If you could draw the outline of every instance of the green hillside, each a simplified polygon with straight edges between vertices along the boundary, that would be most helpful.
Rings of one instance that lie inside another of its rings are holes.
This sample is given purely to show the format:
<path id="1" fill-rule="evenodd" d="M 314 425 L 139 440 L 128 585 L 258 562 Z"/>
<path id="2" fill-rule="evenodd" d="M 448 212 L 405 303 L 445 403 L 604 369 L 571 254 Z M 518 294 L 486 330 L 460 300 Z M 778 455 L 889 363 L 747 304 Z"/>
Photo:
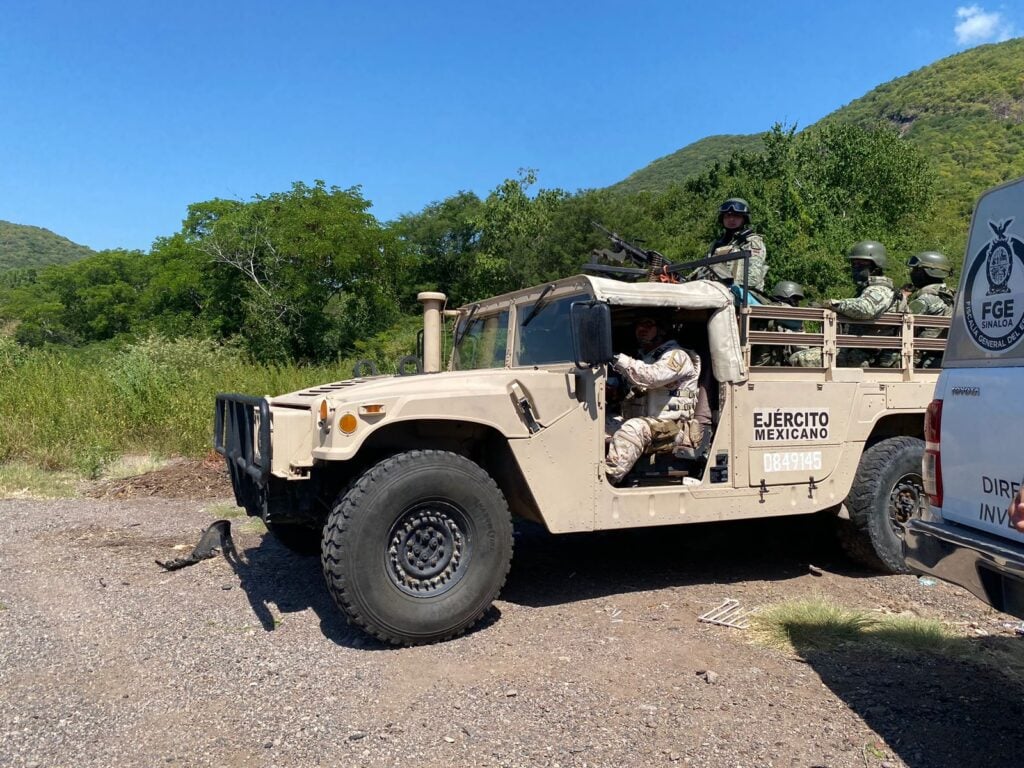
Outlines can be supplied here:
<path id="1" fill-rule="evenodd" d="M 997 44 L 981 46 L 947 58 L 885 84 L 824 118 L 820 123 L 847 122 L 862 125 L 884 120 L 897 126 L 904 137 L 929 156 L 938 179 L 935 208 L 929 212 L 929 230 L 939 242 L 954 251 L 962 247 L 966 220 L 978 195 L 987 187 L 1024 175 L 1024 37 Z"/>
<path id="2" fill-rule="evenodd" d="M 671 184 L 696 174 L 715 161 L 726 161 L 735 151 L 760 151 L 763 147 L 763 134 L 741 135 L 717 135 L 704 138 L 685 147 L 669 155 L 659 158 L 608 189 L 616 192 L 631 193 L 643 191 L 657 192 L 665 189 Z"/>
<path id="3" fill-rule="evenodd" d="M 79 245 L 44 228 L 16 224 L 0 220 L 0 272 L 21 268 L 70 263 L 91 255 L 95 252 L 85 246 Z"/>
<path id="4" fill-rule="evenodd" d="M 1024 37 L 996 44 L 981 46 L 941 60 L 878 87 L 827 116 L 807 131 L 824 125 L 849 123 L 867 125 L 881 121 L 892 124 L 930 159 L 938 181 L 933 207 L 922 214 L 921 232 L 937 246 L 955 252 L 962 247 L 967 218 L 979 193 L 991 185 L 1024 175 Z M 610 188 L 615 191 L 661 191 L 688 178 L 739 149 L 756 149 L 761 136 L 711 136 L 657 160 Z"/>

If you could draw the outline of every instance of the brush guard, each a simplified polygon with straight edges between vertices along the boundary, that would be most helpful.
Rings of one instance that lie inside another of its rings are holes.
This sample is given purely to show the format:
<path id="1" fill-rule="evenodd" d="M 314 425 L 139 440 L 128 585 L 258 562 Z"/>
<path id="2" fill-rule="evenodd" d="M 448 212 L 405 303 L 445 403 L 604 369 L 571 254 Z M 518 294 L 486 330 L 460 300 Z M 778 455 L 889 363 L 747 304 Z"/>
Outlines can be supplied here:
<path id="1" fill-rule="evenodd" d="M 216 396 L 214 427 L 214 449 L 225 458 L 238 505 L 243 507 L 251 514 L 265 504 L 267 486 L 271 465 L 271 417 L 268 399 L 261 397 L 223 393 Z"/>

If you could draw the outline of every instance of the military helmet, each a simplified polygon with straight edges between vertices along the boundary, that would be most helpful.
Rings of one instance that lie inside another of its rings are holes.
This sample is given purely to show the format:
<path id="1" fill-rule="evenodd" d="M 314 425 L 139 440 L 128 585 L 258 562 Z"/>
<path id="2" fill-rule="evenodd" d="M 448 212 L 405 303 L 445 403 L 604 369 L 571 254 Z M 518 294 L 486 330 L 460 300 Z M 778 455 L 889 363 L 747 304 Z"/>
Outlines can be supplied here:
<path id="1" fill-rule="evenodd" d="M 884 269 L 887 264 L 887 255 L 886 248 L 879 242 L 871 240 L 865 240 L 856 243 L 851 247 L 847 255 L 847 259 L 851 261 L 856 260 L 863 260 L 870 261 L 879 269 Z"/>
<path id="2" fill-rule="evenodd" d="M 914 255 L 907 261 L 907 266 L 913 269 L 921 268 L 929 277 L 943 279 L 949 276 L 951 272 L 951 266 L 947 257 L 939 251 L 925 251 Z"/>
<path id="3" fill-rule="evenodd" d="M 743 216 L 745 223 L 750 224 L 750 207 L 746 200 L 739 198 L 729 198 L 719 206 L 718 222 L 721 226 L 724 216 L 728 213 L 735 213 Z"/>
<path id="4" fill-rule="evenodd" d="M 644 323 L 652 323 L 657 327 L 660 333 L 664 334 L 671 330 L 673 322 L 672 313 L 662 310 L 660 311 L 645 311 L 638 314 L 633 318 L 633 323 L 634 327 L 638 326 Z"/>
<path id="5" fill-rule="evenodd" d="M 773 288 L 771 294 L 771 298 L 788 302 L 792 300 L 800 301 L 804 299 L 804 291 L 801 285 L 793 281 L 787 280 L 781 280 Z"/>

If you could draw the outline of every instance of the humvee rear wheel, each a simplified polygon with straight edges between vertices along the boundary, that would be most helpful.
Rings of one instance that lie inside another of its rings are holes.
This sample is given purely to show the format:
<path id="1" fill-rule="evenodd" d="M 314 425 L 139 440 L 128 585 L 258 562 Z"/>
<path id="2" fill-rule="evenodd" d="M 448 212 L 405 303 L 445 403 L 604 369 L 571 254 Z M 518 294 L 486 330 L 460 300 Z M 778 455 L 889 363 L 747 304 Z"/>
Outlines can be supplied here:
<path id="1" fill-rule="evenodd" d="M 904 528 L 911 518 L 919 516 L 928 503 L 921 476 L 921 464 L 924 446 L 921 439 L 903 436 L 882 440 L 865 451 L 859 464 L 852 488 L 846 502 L 851 519 L 840 521 L 840 541 L 850 557 L 869 567 L 887 573 L 908 573 L 903 554 Z"/>
<path id="2" fill-rule="evenodd" d="M 376 464 L 339 496 L 328 519 L 322 542 L 322 565 L 329 592 L 351 622 L 386 643 L 410 645 L 437 641 L 461 635 L 481 618 L 497 596 L 509 571 L 513 546 L 511 518 L 505 498 L 491 477 L 477 464 L 458 454 L 432 450 L 417 450 L 393 456 Z"/>

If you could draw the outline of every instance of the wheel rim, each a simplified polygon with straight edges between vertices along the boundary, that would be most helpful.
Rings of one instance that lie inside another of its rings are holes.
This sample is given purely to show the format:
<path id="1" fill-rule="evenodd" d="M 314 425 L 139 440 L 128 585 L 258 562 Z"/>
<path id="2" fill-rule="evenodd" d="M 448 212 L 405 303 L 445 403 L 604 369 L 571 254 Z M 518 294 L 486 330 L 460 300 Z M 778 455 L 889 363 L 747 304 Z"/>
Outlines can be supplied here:
<path id="1" fill-rule="evenodd" d="M 904 539 L 905 529 L 908 522 L 923 511 L 925 500 L 925 494 L 920 474 L 910 473 L 901 477 L 895 484 L 890 495 L 889 504 L 889 518 L 891 526 L 894 532 L 900 539 Z"/>
<path id="2" fill-rule="evenodd" d="M 469 557 L 469 531 L 468 518 L 462 509 L 448 501 L 433 500 L 418 503 L 402 513 L 391 529 L 386 556 L 387 572 L 393 584 L 407 594 L 419 597 L 432 597 L 442 594 L 455 586 L 464 575 Z"/>

